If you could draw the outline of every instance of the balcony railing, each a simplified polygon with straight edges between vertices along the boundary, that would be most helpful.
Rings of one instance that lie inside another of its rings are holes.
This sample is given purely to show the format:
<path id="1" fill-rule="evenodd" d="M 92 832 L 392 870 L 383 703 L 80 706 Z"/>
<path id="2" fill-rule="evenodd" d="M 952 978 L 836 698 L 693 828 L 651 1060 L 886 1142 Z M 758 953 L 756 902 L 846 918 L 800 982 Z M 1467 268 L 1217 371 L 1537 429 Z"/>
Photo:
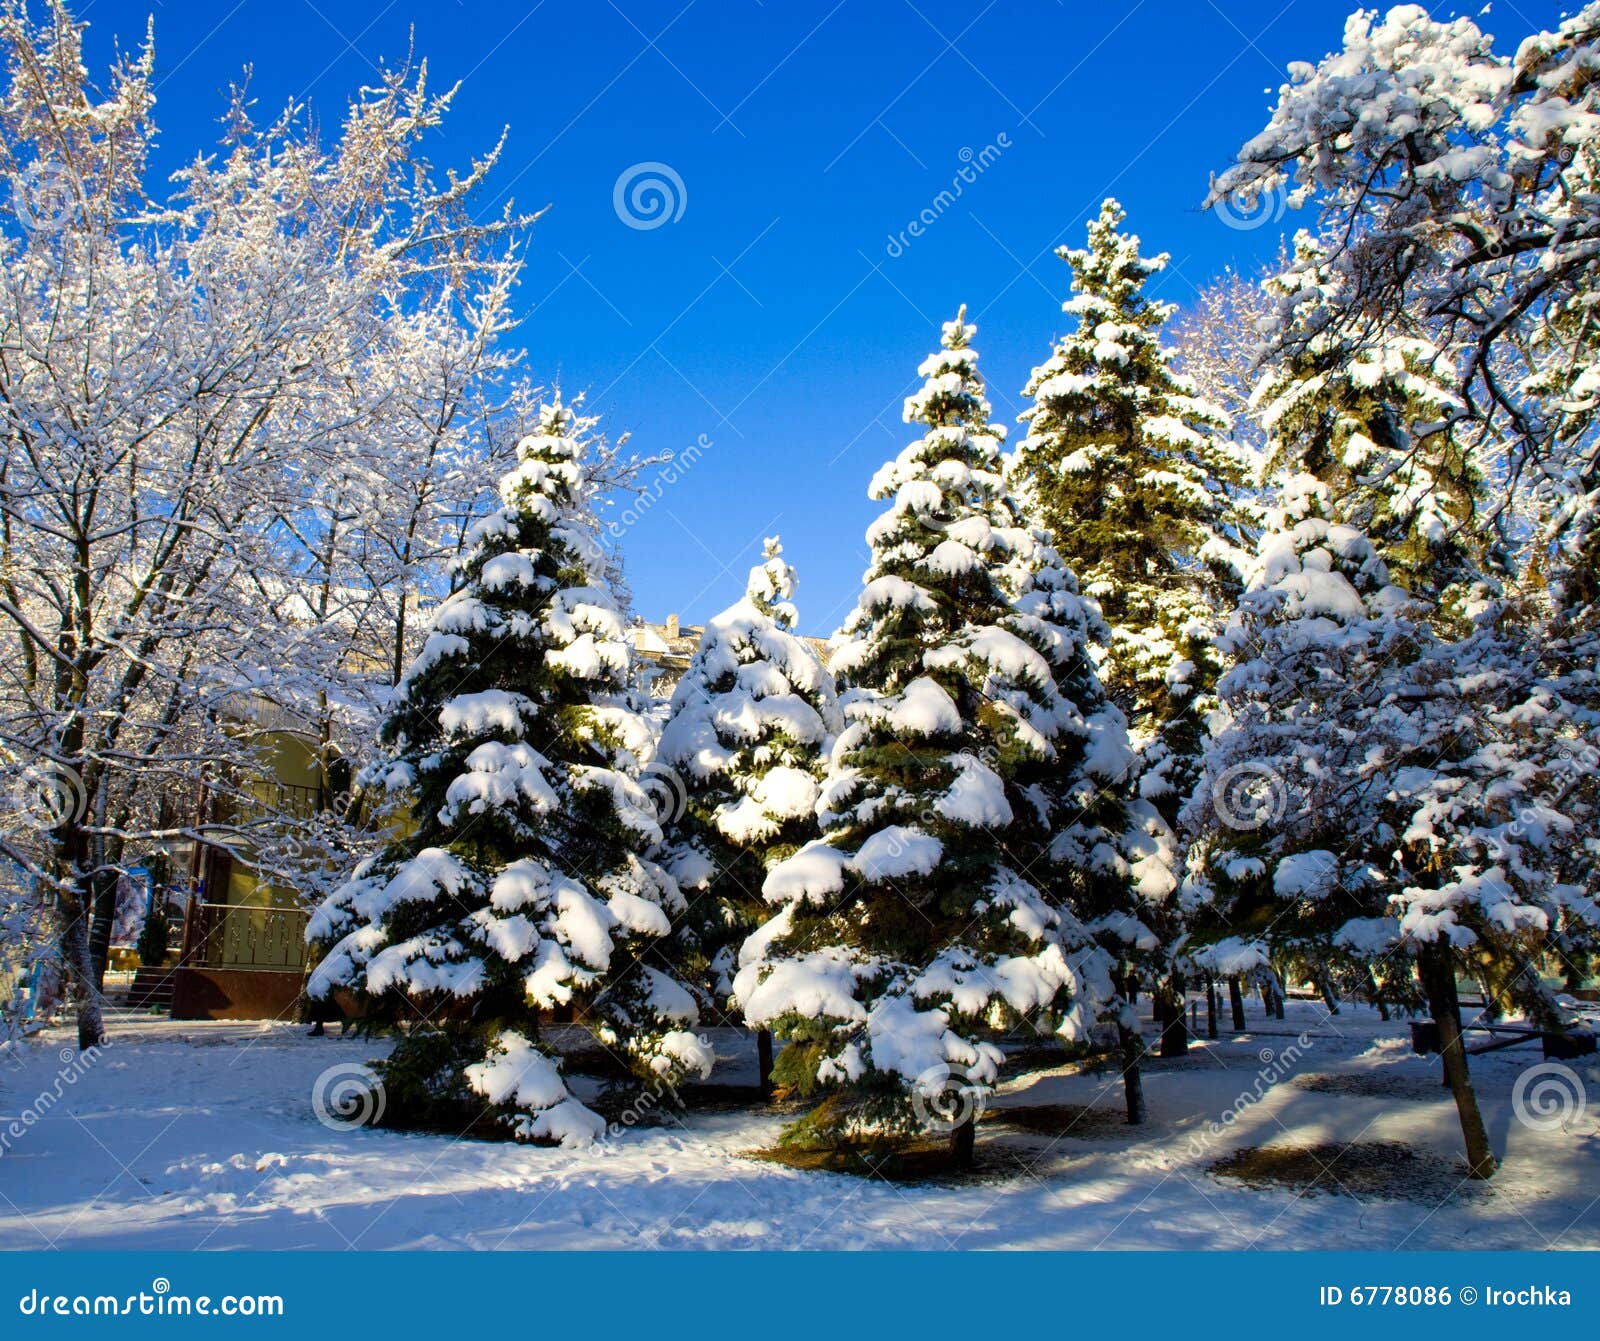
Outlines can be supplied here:
<path id="1" fill-rule="evenodd" d="M 193 967 L 295 971 L 304 967 L 306 950 L 304 936 L 309 913 L 296 908 L 195 903 L 191 908 L 185 934 L 183 964 Z"/>

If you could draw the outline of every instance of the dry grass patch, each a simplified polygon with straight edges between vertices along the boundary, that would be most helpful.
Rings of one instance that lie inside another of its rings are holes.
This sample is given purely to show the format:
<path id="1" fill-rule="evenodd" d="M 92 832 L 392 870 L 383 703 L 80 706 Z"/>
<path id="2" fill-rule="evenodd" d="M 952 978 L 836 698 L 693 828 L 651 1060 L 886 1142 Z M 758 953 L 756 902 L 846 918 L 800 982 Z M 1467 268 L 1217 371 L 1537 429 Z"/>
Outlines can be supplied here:
<path id="1" fill-rule="evenodd" d="M 1369 1142 L 1352 1144 L 1278 1145 L 1245 1148 L 1218 1159 L 1207 1168 L 1210 1173 L 1258 1189 L 1284 1188 L 1303 1195 L 1317 1194 L 1346 1195 L 1358 1200 L 1408 1200 L 1437 1206 L 1441 1201 L 1489 1195 L 1487 1187 L 1468 1179 L 1465 1162 L 1419 1151 L 1401 1142 Z"/>

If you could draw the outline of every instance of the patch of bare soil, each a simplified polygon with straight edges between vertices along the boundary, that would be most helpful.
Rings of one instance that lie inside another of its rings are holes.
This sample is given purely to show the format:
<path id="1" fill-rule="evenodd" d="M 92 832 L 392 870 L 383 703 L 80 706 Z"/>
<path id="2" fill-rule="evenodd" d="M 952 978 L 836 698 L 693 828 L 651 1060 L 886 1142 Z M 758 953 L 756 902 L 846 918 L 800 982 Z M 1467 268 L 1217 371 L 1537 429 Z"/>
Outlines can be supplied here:
<path id="1" fill-rule="evenodd" d="M 1450 1099 L 1450 1093 L 1439 1080 L 1413 1075 L 1388 1075 L 1365 1073 L 1309 1073 L 1294 1077 L 1291 1084 L 1308 1091 L 1359 1097 L 1431 1102 Z"/>
<path id="2" fill-rule="evenodd" d="M 741 1152 L 741 1157 L 805 1171 L 827 1171 L 908 1184 L 930 1183 L 943 1185 L 1000 1181 L 1013 1173 L 1013 1161 L 992 1159 L 979 1144 L 971 1167 L 957 1167 L 951 1160 L 947 1138 L 920 1139 L 895 1148 L 887 1148 L 846 1143 L 823 1149 L 779 1145 L 774 1147 Z"/>
<path id="3" fill-rule="evenodd" d="M 1273 1145 L 1238 1150 L 1212 1163 L 1207 1171 L 1257 1189 L 1284 1188 L 1302 1194 L 1346 1195 L 1358 1200 L 1402 1200 L 1434 1205 L 1446 1200 L 1462 1200 L 1490 1195 L 1487 1185 L 1468 1179 L 1465 1162 L 1418 1151 L 1401 1142 L 1372 1142 L 1351 1144 Z"/>
<path id="4" fill-rule="evenodd" d="M 1053 1137 L 1067 1137 L 1085 1140 L 1123 1140 L 1145 1138 L 1162 1129 L 1149 1122 L 1137 1127 L 1129 1126 L 1123 1110 L 1073 1104 L 1041 1104 L 990 1108 L 980 1118 L 982 1129 L 1001 1128 Z"/>

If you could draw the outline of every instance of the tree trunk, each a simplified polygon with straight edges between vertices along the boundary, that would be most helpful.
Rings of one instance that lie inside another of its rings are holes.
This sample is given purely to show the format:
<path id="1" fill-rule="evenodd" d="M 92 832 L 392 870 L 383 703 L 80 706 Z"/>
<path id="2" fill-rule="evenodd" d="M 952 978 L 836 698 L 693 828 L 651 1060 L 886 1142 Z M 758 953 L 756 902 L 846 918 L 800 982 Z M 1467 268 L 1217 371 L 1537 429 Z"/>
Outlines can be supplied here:
<path id="1" fill-rule="evenodd" d="M 1185 1018 L 1183 996 L 1172 986 L 1164 986 L 1156 992 L 1154 999 L 1157 1018 L 1160 1023 L 1159 1055 L 1163 1058 L 1183 1057 L 1187 1053 L 1188 1041 L 1188 1028 Z"/>
<path id="2" fill-rule="evenodd" d="M 1381 988 L 1370 966 L 1367 966 L 1366 973 L 1369 996 L 1378 1009 L 1382 1020 L 1387 1022 L 1390 1018 L 1390 1013 Z"/>
<path id="3" fill-rule="evenodd" d="M 117 872 L 101 868 L 90 878 L 89 886 L 93 913 L 88 935 L 91 970 L 91 979 L 97 992 L 102 992 L 109 959 L 109 951 L 116 919 L 119 881 Z"/>
<path id="4" fill-rule="evenodd" d="M 1470 1174 L 1475 1179 L 1487 1179 L 1493 1176 L 1497 1166 L 1470 1079 L 1461 1027 L 1453 955 L 1448 946 L 1433 942 L 1420 946 L 1417 959 L 1418 971 L 1439 1035 L 1444 1077 L 1452 1092 L 1461 1124 Z"/>
<path id="5" fill-rule="evenodd" d="M 1330 1015 L 1340 1015 L 1340 1003 L 1334 992 L 1331 980 L 1327 974 L 1318 974 L 1318 986 Z"/>
<path id="6" fill-rule="evenodd" d="M 964 1169 L 972 1167 L 974 1160 L 975 1132 L 975 1122 L 973 1116 L 968 1116 L 950 1132 L 949 1155 L 951 1166 Z"/>
<path id="7" fill-rule="evenodd" d="M 1278 1020 L 1285 1019 L 1285 1007 L 1283 995 L 1278 988 L 1274 978 L 1268 977 L 1262 984 L 1260 989 L 1264 1007 L 1268 1015 Z"/>
<path id="8" fill-rule="evenodd" d="M 758 1084 L 763 1098 L 770 1098 L 773 1091 L 771 1076 L 773 1065 L 773 1038 L 770 1030 L 762 1029 L 757 1031 L 758 1075 Z"/>
<path id="9" fill-rule="evenodd" d="M 62 912 L 65 919 L 61 942 L 63 969 L 77 1006 L 78 1045 L 81 1052 L 101 1045 L 105 1040 L 100 994 L 94 983 L 86 912 L 79 898 L 62 900 Z"/>
<path id="10" fill-rule="evenodd" d="M 1233 1030 L 1237 1033 L 1245 1032 L 1247 1028 L 1242 991 L 1239 976 L 1236 974 L 1228 976 L 1227 980 Z"/>
<path id="11" fill-rule="evenodd" d="M 1146 1121 L 1147 1112 L 1142 1084 L 1141 1063 L 1143 1052 L 1143 1042 L 1138 1032 L 1120 1024 L 1119 1031 L 1122 1060 L 1122 1077 L 1124 1085 L 1128 1125 L 1141 1125 Z"/>
<path id="12" fill-rule="evenodd" d="M 1219 1037 L 1219 1025 L 1218 1021 L 1219 1005 L 1215 978 L 1208 975 L 1206 981 L 1206 1009 L 1207 1015 L 1206 1026 L 1208 1039 L 1214 1040 Z"/>

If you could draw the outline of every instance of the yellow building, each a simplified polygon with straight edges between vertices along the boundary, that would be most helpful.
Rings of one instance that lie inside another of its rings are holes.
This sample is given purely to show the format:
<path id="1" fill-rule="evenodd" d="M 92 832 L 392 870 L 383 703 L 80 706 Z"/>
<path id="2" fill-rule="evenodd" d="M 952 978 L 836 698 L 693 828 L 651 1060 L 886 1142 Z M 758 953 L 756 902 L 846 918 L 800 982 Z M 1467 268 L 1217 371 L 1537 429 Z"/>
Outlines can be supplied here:
<path id="1" fill-rule="evenodd" d="M 178 1019 L 235 1018 L 289 1019 L 295 1017 L 306 965 L 305 927 L 309 916 L 297 891 L 264 880 L 242 852 L 239 860 L 219 847 L 204 846 L 195 854 L 193 874 L 196 896 L 191 900 L 184 926 L 182 948 L 172 981 L 172 1014 Z M 347 786 L 339 768 L 326 769 L 315 737 L 308 731 L 286 724 L 260 731 L 254 740 L 260 770 L 241 787 L 242 799 L 227 804 L 213 793 L 199 819 L 203 825 L 246 819 L 245 809 L 309 818 L 330 808 Z"/>

